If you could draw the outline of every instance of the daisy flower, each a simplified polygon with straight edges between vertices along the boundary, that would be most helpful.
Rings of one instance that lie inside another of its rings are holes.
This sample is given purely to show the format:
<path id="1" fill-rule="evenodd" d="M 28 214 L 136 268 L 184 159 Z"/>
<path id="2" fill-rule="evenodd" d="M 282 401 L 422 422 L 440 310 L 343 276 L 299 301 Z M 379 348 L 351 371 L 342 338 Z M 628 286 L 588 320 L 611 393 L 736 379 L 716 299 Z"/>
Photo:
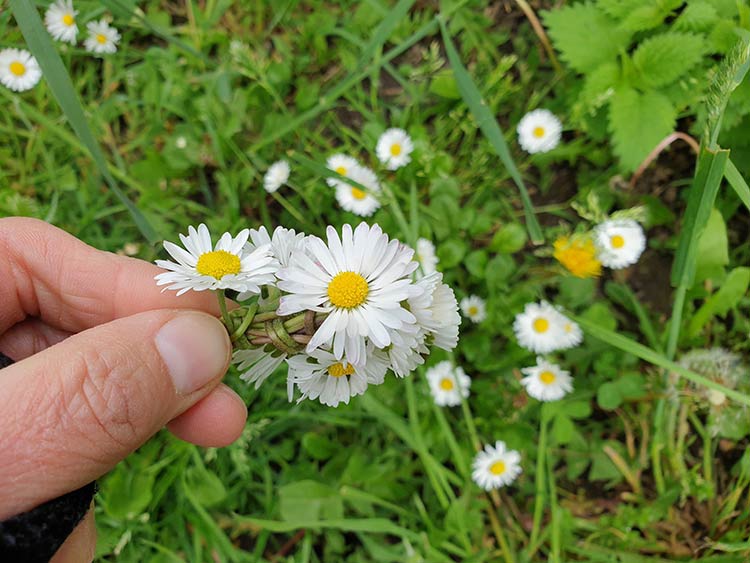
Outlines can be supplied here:
<path id="1" fill-rule="evenodd" d="M 540 303 L 528 303 L 523 312 L 516 315 L 513 326 L 516 337 L 521 346 L 534 352 L 542 354 L 557 350 L 571 348 L 581 343 L 582 333 L 580 327 L 561 313 L 546 301 Z"/>
<path id="2" fill-rule="evenodd" d="M 616 219 L 606 221 L 597 226 L 595 230 L 596 243 L 599 249 L 599 258 L 604 266 L 614 269 L 621 269 L 636 263 L 645 249 L 646 245 L 646 238 L 643 229 L 639 223 L 631 219 Z"/>
<path id="3" fill-rule="evenodd" d="M 426 375 L 429 384 L 430 390 L 436 405 L 441 406 L 456 406 L 461 404 L 462 397 L 466 399 L 469 395 L 469 389 L 471 385 L 471 380 L 460 366 L 455 366 L 449 361 L 443 361 L 432 367 L 427 370 Z"/>
<path id="4" fill-rule="evenodd" d="M 36 60 L 28 51 L 18 49 L 11 48 L 0 51 L 0 82 L 9 89 L 18 92 L 29 90 L 35 86 L 41 78 L 42 74 L 41 70 Z"/>
<path id="5" fill-rule="evenodd" d="M 264 175 L 264 188 L 266 192 L 271 193 L 275 192 L 288 181 L 290 173 L 290 166 L 287 161 L 281 160 L 272 164 Z"/>
<path id="6" fill-rule="evenodd" d="M 558 366 L 543 359 L 544 358 L 538 357 L 536 366 L 521 369 L 521 372 L 526 376 L 520 381 L 530 396 L 541 401 L 555 401 L 560 399 L 573 390 L 572 379 L 568 371 L 564 371 Z"/>
<path id="7" fill-rule="evenodd" d="M 475 323 L 479 323 L 486 319 L 486 305 L 484 300 L 475 295 L 471 295 L 462 299 L 460 305 L 463 314 Z"/>
<path id="8" fill-rule="evenodd" d="M 357 160 L 350 156 L 342 154 L 333 154 L 327 160 L 327 168 L 343 176 L 349 177 L 352 171 L 360 166 Z M 342 182 L 341 179 L 329 177 L 325 179 L 329 186 L 333 187 Z"/>
<path id="9" fill-rule="evenodd" d="M 78 32 L 75 17 L 78 12 L 73 7 L 72 0 L 58 0 L 50 5 L 45 14 L 45 24 L 48 31 L 53 38 L 60 41 L 75 45 Z"/>
<path id="10" fill-rule="evenodd" d="M 488 491 L 509 485 L 521 474 L 522 470 L 520 464 L 520 454 L 514 450 L 508 450 L 504 442 L 498 440 L 494 446 L 488 445 L 475 456 L 472 465 L 472 477 L 476 484 Z"/>
<path id="11" fill-rule="evenodd" d="M 440 348 L 449 351 L 455 348 L 458 342 L 458 334 L 460 322 L 460 316 L 458 312 L 458 305 L 452 289 L 446 284 L 442 283 L 443 274 L 439 272 L 434 272 L 417 281 L 416 285 L 424 289 L 421 294 L 408 300 L 409 309 L 414 315 L 420 328 L 433 337 L 433 343 Z"/>
<path id="12" fill-rule="evenodd" d="M 597 251 L 593 242 L 589 236 L 577 237 L 573 237 L 561 236 L 554 243 L 554 249 L 553 256 L 559 262 L 573 275 L 580 278 L 598 277 L 601 273 L 601 263 L 597 257 Z"/>
<path id="13" fill-rule="evenodd" d="M 385 165 L 388 170 L 395 170 L 404 166 L 411 161 L 410 155 L 414 148 L 413 142 L 408 134 L 402 129 L 392 128 L 385 131 L 378 140 L 376 147 L 376 154 L 381 163 Z"/>
<path id="14" fill-rule="evenodd" d="M 560 141 L 562 129 L 561 123 L 557 117 L 549 111 L 545 109 L 538 109 L 528 113 L 522 118 L 517 127 L 519 143 L 524 150 L 532 154 L 548 152 L 556 147 Z"/>
<path id="15" fill-rule="evenodd" d="M 335 185 L 337 201 L 342 208 L 357 215 L 365 217 L 369 217 L 380 207 L 380 203 L 374 194 L 381 192 L 381 187 L 374 172 L 366 167 L 359 166 L 355 166 L 348 171 L 347 177 L 365 187 L 366 191 L 356 186 L 347 184 L 343 181 L 338 180 Z"/>
<path id="16" fill-rule="evenodd" d="M 389 331 L 392 344 L 386 348 L 390 364 L 390 367 L 395 375 L 400 378 L 406 377 L 420 365 L 424 364 L 425 358 L 430 352 L 425 343 L 427 332 L 414 325 L 405 325 L 404 330 L 393 330 Z"/>
<path id="17" fill-rule="evenodd" d="M 244 229 L 235 237 L 225 232 L 213 248 L 208 228 L 202 223 L 197 229 L 189 227 L 187 236 L 179 235 L 185 249 L 168 241 L 164 241 L 164 247 L 176 262 L 165 260 L 157 260 L 156 265 L 169 271 L 156 275 L 157 285 L 167 285 L 165 289 L 178 290 L 178 296 L 189 290 L 201 291 L 206 290 L 231 289 L 240 292 L 260 293 L 260 286 L 275 282 L 274 272 L 278 269 L 278 263 L 274 260 L 270 246 L 262 246 L 248 253 L 243 250 L 249 235 L 249 229 Z"/>
<path id="18" fill-rule="evenodd" d="M 312 400 L 318 399 L 322 404 L 335 407 L 342 402 L 348 405 L 350 397 L 362 395 L 370 384 L 378 385 L 383 382 L 388 366 L 388 361 L 383 353 L 369 345 L 366 356 L 361 364 L 354 364 L 338 359 L 331 353 L 322 349 L 313 350 L 309 356 L 303 354 L 295 356 L 287 360 L 289 366 L 288 379 L 290 388 L 296 385 L 302 393 L 298 403 L 308 398 Z"/>
<path id="19" fill-rule="evenodd" d="M 439 261 L 436 255 L 434 244 L 430 240 L 423 238 L 419 238 L 417 242 L 416 256 L 420 264 L 421 268 L 423 274 L 429 274 L 435 272 L 437 268 L 436 267 Z"/>
<path id="20" fill-rule="evenodd" d="M 271 237 L 265 227 L 261 226 L 258 230 L 254 229 L 250 229 L 249 238 L 251 239 L 245 244 L 244 253 L 251 253 L 258 248 L 269 246 L 273 257 L 280 267 L 288 267 L 292 253 L 299 248 L 303 248 L 305 237 L 305 233 L 296 233 L 294 229 L 289 229 L 279 226 L 275 229 Z M 257 293 L 254 292 L 242 292 L 237 297 L 238 301 L 243 301 L 251 297 Z"/>
<path id="21" fill-rule="evenodd" d="M 247 383 L 254 383 L 257 390 L 265 381 L 287 357 L 287 354 L 279 351 L 269 344 L 264 347 L 251 349 L 240 349 L 233 352 L 232 359 L 232 363 L 237 365 L 238 370 L 241 372 L 240 378 Z"/>
<path id="22" fill-rule="evenodd" d="M 115 28 L 110 26 L 103 18 L 102 20 L 88 23 L 87 28 L 89 34 L 84 43 L 85 49 L 90 52 L 98 55 L 105 54 L 114 54 L 117 50 L 117 45 L 121 38 L 120 34 Z"/>
<path id="23" fill-rule="evenodd" d="M 354 231 L 349 224 L 343 226 L 341 238 L 332 226 L 327 229 L 327 245 L 319 237 L 309 236 L 304 251 L 294 251 L 289 266 L 276 273 L 279 280 L 278 287 L 289 294 L 281 297 L 278 315 L 283 316 L 307 310 L 324 312 L 328 315 L 311 339 L 307 347 L 308 353 L 332 341 L 334 357 L 339 360 L 345 357 L 353 364 L 358 364 L 365 359 L 365 338 L 369 339 L 378 348 L 384 348 L 392 343 L 389 329 L 398 329 L 417 322 L 414 316 L 401 303 L 421 293 L 421 289 L 412 283 L 410 276 L 418 266 L 412 259 L 413 250 L 388 237 L 379 226 L 360 223 Z"/>

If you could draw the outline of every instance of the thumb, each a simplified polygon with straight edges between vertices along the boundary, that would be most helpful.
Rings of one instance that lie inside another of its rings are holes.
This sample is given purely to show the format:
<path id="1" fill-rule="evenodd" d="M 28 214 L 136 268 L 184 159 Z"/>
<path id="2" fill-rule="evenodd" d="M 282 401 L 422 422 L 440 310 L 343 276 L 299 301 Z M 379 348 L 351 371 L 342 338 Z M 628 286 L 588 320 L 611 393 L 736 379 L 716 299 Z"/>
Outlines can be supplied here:
<path id="1" fill-rule="evenodd" d="M 163 310 L 146 312 L 98 326 L 73 336 L 0 372 L 0 429 L 0 520 L 80 487 L 105 473 L 167 423 L 207 395 L 219 382 L 229 363 L 231 347 L 224 325 L 210 315 L 192 311 Z"/>

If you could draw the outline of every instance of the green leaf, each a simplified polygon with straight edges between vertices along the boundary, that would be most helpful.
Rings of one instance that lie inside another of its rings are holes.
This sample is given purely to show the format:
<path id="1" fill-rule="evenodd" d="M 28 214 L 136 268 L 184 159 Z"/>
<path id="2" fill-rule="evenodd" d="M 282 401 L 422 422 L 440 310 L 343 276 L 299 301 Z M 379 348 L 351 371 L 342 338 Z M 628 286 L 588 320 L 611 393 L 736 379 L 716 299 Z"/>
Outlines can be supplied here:
<path id="1" fill-rule="evenodd" d="M 511 254 L 520 251 L 525 246 L 527 239 L 525 229 L 517 223 L 508 223 L 501 226 L 495 234 L 489 246 L 490 249 L 496 252 L 506 254 Z"/>
<path id="2" fill-rule="evenodd" d="M 185 486 L 188 487 L 195 500 L 205 507 L 212 507 L 222 502 L 227 497 L 227 492 L 221 479 L 215 473 L 200 466 L 194 466 L 188 468 L 185 472 Z"/>
<path id="3" fill-rule="evenodd" d="M 156 472 L 136 467 L 131 467 L 122 462 L 106 479 L 102 487 L 105 510 L 109 516 L 121 520 L 134 518 L 146 510 L 152 499 L 152 493 Z"/>
<path id="4" fill-rule="evenodd" d="M 695 266 L 695 280 L 693 285 L 700 283 L 707 279 L 722 277 L 725 267 L 729 262 L 729 247 L 726 224 L 720 212 L 713 207 L 705 227 L 698 241 Z"/>
<path id="5" fill-rule="evenodd" d="M 709 2 L 703 1 L 694 1 L 689 3 L 675 21 L 673 27 L 675 30 L 684 31 L 708 31 L 718 21 L 719 17 L 715 7 Z"/>
<path id="6" fill-rule="evenodd" d="M 484 278 L 485 270 L 488 260 L 487 253 L 483 250 L 476 250 L 469 253 L 469 254 L 464 262 L 464 265 L 469 272 L 474 276 L 478 278 Z"/>
<path id="7" fill-rule="evenodd" d="M 597 5 L 600 8 L 610 16 L 616 19 L 622 19 L 626 17 L 634 11 L 646 6 L 652 5 L 653 0 L 598 0 Z"/>
<path id="8" fill-rule="evenodd" d="M 633 53 L 633 63 L 639 74 L 641 84 L 647 88 L 659 88 L 667 85 L 675 81 L 686 73 L 699 63 L 705 52 L 704 39 L 691 33 L 668 32 L 645 39 Z"/>
<path id="9" fill-rule="evenodd" d="M 457 239 L 451 239 L 441 244 L 437 249 L 437 253 L 441 267 L 447 269 L 455 267 L 460 264 L 466 254 L 468 248 L 465 242 Z"/>
<path id="10" fill-rule="evenodd" d="M 432 93 L 447 99 L 461 99 L 461 94 L 459 90 L 452 69 L 443 69 L 434 75 L 430 84 L 429 91 Z"/>
<path id="11" fill-rule="evenodd" d="M 714 316 L 724 316 L 733 307 L 737 306 L 740 300 L 747 292 L 750 285 L 750 268 L 744 267 L 739 267 L 730 271 L 720 288 L 715 294 L 711 295 L 691 318 L 688 329 L 688 336 L 693 337 L 697 336 L 706 323 Z"/>
<path id="12" fill-rule="evenodd" d="M 552 438 L 559 444 L 568 444 L 573 438 L 575 430 L 575 425 L 571 419 L 563 414 L 559 414 L 554 418 L 552 428 Z"/>
<path id="13" fill-rule="evenodd" d="M 498 123 L 464 65 L 454 45 L 444 20 L 439 18 L 440 27 L 448 59 L 452 67 L 458 88 L 462 95 L 464 101 L 474 117 L 480 129 L 491 145 L 517 186 L 523 205 L 526 224 L 531 240 L 536 244 L 544 243 L 544 237 L 527 190 L 520 173 L 511 155 L 501 129 Z"/>
<path id="14" fill-rule="evenodd" d="M 300 520 L 335 519 L 343 517 L 343 502 L 338 491 L 325 484 L 311 480 L 303 480 L 282 486 L 278 492 L 280 500 L 280 514 L 282 519 L 289 522 Z"/>
<path id="15" fill-rule="evenodd" d="M 617 90 L 611 101 L 610 118 L 610 130 L 612 134 L 615 152 L 619 158 L 624 169 L 632 171 L 636 169 L 654 147 L 674 130 L 677 112 L 667 97 L 655 91 L 639 92 L 632 88 L 625 87 Z"/>
<path id="16" fill-rule="evenodd" d="M 748 210 L 750 210 L 750 188 L 730 158 L 727 162 L 724 173 L 725 178 Z"/>
<path id="17" fill-rule="evenodd" d="M 721 150 L 714 152 L 702 148 L 698 161 L 696 173 L 691 186 L 677 250 L 673 264 L 671 275 L 671 282 L 674 287 L 682 286 L 686 288 L 692 287 L 695 276 L 695 270 L 697 258 L 698 243 L 710 217 L 715 199 L 722 179 L 728 158 L 729 151 Z"/>
<path id="18" fill-rule="evenodd" d="M 607 410 L 613 410 L 620 406 L 623 400 L 623 397 L 619 388 L 614 382 L 608 382 L 601 385 L 597 391 L 597 402 L 602 409 Z"/>
<path id="19" fill-rule="evenodd" d="M 577 71 L 586 74 L 605 62 L 614 61 L 620 51 L 626 49 L 629 41 L 630 33 L 619 28 L 616 22 L 591 3 L 578 3 L 554 10 L 542 12 L 543 19 L 555 47 L 560 51 L 562 59 Z"/>
<path id="20" fill-rule="evenodd" d="M 586 74 L 583 88 L 580 95 L 581 101 L 589 107 L 594 109 L 603 105 L 614 93 L 614 88 L 620 79 L 621 74 L 620 65 L 615 62 L 607 62 L 600 65 L 590 73 Z"/>

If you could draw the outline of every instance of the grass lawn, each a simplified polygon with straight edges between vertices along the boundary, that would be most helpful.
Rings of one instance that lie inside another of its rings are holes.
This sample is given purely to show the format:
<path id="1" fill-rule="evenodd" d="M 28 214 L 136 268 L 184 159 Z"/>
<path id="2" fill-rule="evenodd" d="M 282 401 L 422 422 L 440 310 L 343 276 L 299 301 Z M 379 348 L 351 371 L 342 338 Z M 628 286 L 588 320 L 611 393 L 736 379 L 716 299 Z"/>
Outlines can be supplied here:
<path id="1" fill-rule="evenodd" d="M 245 1 L 77 0 L 79 39 L 76 47 L 27 33 L 36 23 L 22 0 L 0 0 L 0 48 L 30 49 L 41 61 L 46 79 L 24 93 L 0 86 L 0 216 L 29 215 L 51 222 L 96 247 L 152 261 L 167 257 L 161 243 L 203 222 L 215 233 L 279 225 L 325 238 L 326 227 L 368 221 L 429 257 L 419 238 L 434 243 L 438 269 L 459 300 L 478 295 L 487 314 L 476 323 L 464 308 L 458 346 L 452 353 L 436 349 L 408 378 L 393 377 L 334 409 L 313 400 L 288 403 L 284 364 L 258 389 L 242 381 L 235 366 L 224 379 L 248 404 L 248 422 L 240 440 L 225 449 L 200 449 L 162 431 L 103 478 L 97 499 L 98 557 L 101 561 L 394 562 L 744 562 L 750 560 L 750 342 L 750 191 L 744 178 L 750 177 L 750 8 L 745 1 L 715 0 L 478 1 L 312 0 Z M 545 300 L 561 309 L 584 331 L 582 344 L 538 355 L 521 344 L 513 322 L 527 304 Z M 378 210 L 365 219 L 341 208 L 325 160 L 335 152 L 353 156 L 379 177 Z M 520 476 L 487 492 L 471 479 L 475 452 L 499 440 L 520 454 Z M 521 382 L 540 355 L 572 375 L 572 391 L 553 401 L 537 401 Z M 529 154 L 516 133 L 524 115 L 542 107 L 562 121 L 561 139 L 552 149 Z M 456 406 L 437 406 L 425 373 L 444 360 L 461 367 L 471 380 L 470 393 Z M 626 222 L 645 233 L 645 250 L 623 267 L 610 265 L 599 240 L 620 248 L 606 221 Z M 389 171 L 376 154 L 377 139 L 389 128 L 404 129 L 415 145 L 408 164 Z M 84 49 L 85 23 L 104 18 L 122 34 L 115 53 L 95 57 Z M 268 166 L 282 159 L 290 163 L 290 177 L 276 192 L 263 189 Z M 48 3 L 35 2 L 42 18 Z"/>

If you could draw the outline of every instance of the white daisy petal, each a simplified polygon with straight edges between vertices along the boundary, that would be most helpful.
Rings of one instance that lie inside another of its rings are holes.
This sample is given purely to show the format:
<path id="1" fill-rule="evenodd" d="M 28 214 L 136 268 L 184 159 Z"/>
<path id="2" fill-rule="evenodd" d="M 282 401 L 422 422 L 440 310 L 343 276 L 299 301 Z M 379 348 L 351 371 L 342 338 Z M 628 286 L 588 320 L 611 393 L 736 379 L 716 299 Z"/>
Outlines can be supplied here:
<path id="1" fill-rule="evenodd" d="M 526 376 L 521 381 L 527 392 L 532 397 L 541 401 L 555 401 L 560 399 L 573 390 L 572 379 L 568 371 L 564 371 L 558 366 L 545 360 L 541 357 L 538 357 L 536 366 L 524 368 L 520 371 Z"/>
<path id="2" fill-rule="evenodd" d="M 105 19 L 87 23 L 87 29 L 89 34 L 84 43 L 85 49 L 95 55 L 112 54 L 117 51 L 117 45 L 121 38 L 118 30 L 108 24 Z"/>
<path id="3" fill-rule="evenodd" d="M 562 131 L 562 125 L 559 119 L 549 111 L 545 109 L 538 109 L 528 113 L 522 118 L 517 127 L 519 143 L 523 149 L 532 154 L 547 152 L 553 149 L 559 144 Z"/>
<path id="4" fill-rule="evenodd" d="M 462 398 L 468 398 L 471 384 L 471 380 L 460 366 L 455 366 L 449 361 L 443 361 L 432 367 L 427 370 L 426 375 L 434 401 L 439 406 L 457 406 L 461 404 Z"/>
<path id="5" fill-rule="evenodd" d="M 10 48 L 0 51 L 0 82 L 9 89 L 18 92 L 26 91 L 34 87 L 40 80 L 42 76 L 41 70 L 36 60 L 28 51 L 19 49 Z"/>
<path id="6" fill-rule="evenodd" d="M 522 471 L 520 464 L 520 454 L 513 450 L 508 450 L 504 442 L 498 440 L 494 446 L 488 445 L 476 455 L 472 463 L 472 479 L 482 488 L 488 491 L 506 486 L 515 481 Z"/>
<path id="7" fill-rule="evenodd" d="M 376 154 L 381 163 L 385 165 L 388 170 L 395 170 L 408 164 L 411 160 L 410 155 L 414 149 L 413 143 L 407 132 L 402 129 L 392 128 L 385 131 L 378 140 L 376 147 Z"/>
<path id="8" fill-rule="evenodd" d="M 59 41 L 75 44 L 78 32 L 78 28 L 74 17 L 79 13 L 73 7 L 72 0 L 58 0 L 50 5 L 45 14 L 45 24 L 48 31 L 53 38 Z"/>
<path id="9" fill-rule="evenodd" d="M 643 229 L 639 223 L 631 219 L 615 219 L 606 221 L 598 225 L 594 232 L 595 242 L 599 251 L 598 258 L 604 266 L 614 269 L 621 269 L 637 263 L 646 246 L 646 237 Z"/>
<path id="10" fill-rule="evenodd" d="M 288 162 L 284 160 L 280 160 L 271 165 L 264 176 L 264 188 L 266 192 L 271 193 L 276 192 L 282 185 L 286 184 L 289 178 L 291 170 Z"/>

